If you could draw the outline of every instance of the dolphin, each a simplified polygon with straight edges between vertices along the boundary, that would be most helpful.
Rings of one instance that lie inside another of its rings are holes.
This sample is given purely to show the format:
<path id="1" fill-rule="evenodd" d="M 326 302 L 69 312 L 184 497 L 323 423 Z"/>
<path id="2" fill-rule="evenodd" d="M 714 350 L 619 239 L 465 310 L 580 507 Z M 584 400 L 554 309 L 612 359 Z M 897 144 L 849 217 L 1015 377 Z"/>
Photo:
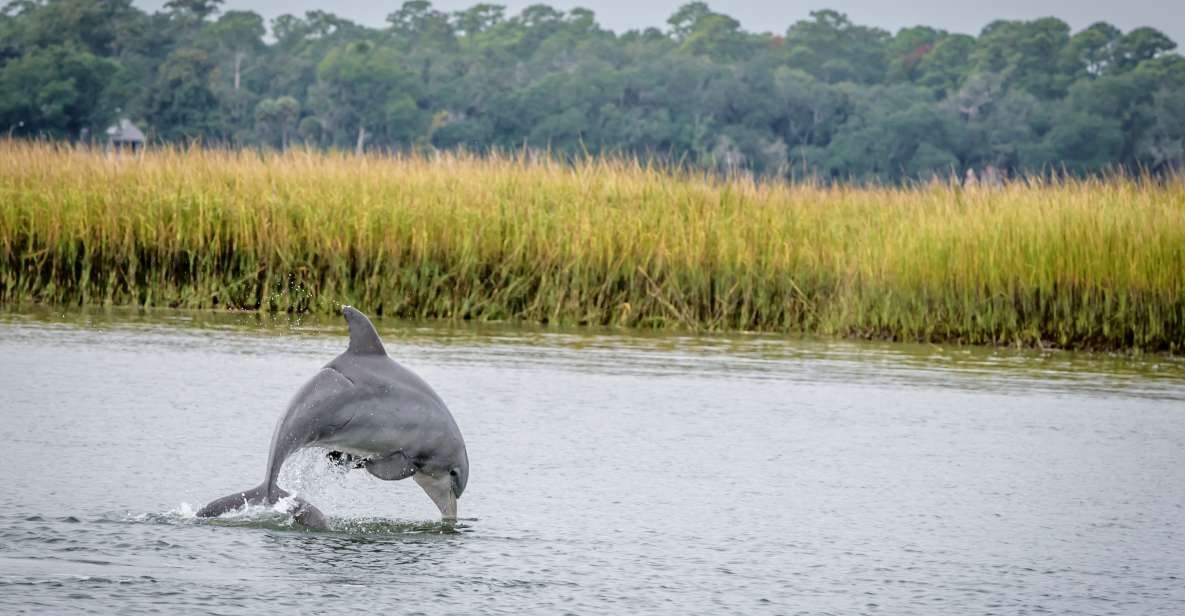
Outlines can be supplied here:
<path id="1" fill-rule="evenodd" d="M 257 487 L 218 499 L 198 510 L 197 517 L 214 517 L 247 505 L 274 504 L 289 494 L 275 483 L 287 457 L 308 446 L 330 449 L 329 459 L 366 470 L 378 478 L 393 481 L 412 477 L 439 509 L 444 522 L 457 519 L 457 501 L 466 487 L 469 469 L 466 449 L 460 430 L 444 402 L 424 380 L 388 356 L 371 321 L 361 312 L 347 305 L 341 309 L 349 327 L 349 344 L 347 350 L 327 364 L 298 391 L 274 429 L 264 482 Z M 296 498 L 295 520 L 310 528 L 327 529 L 325 516 L 308 502 Z"/>

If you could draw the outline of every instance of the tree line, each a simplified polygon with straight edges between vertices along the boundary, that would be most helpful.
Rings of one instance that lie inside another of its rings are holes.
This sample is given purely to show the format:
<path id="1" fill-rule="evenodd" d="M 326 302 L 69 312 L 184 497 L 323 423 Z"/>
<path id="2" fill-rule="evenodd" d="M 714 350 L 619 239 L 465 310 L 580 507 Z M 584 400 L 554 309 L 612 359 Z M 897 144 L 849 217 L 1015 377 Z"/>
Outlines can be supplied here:
<path id="1" fill-rule="evenodd" d="M 131 118 L 154 141 L 278 148 L 297 146 L 362 150 L 539 150 L 559 157 L 609 153 L 645 157 L 725 172 L 747 171 L 762 176 L 891 182 L 989 169 L 1002 175 L 1046 173 L 1094 174 L 1115 170 L 1163 173 L 1185 166 L 1185 61 L 1170 38 L 1150 26 L 1124 32 L 1105 22 L 1075 32 L 1059 18 L 992 22 L 976 37 L 919 25 L 894 32 L 856 24 L 840 12 L 821 10 L 777 33 L 754 33 L 700 1 L 683 5 L 667 21 L 667 27 L 616 33 L 601 27 L 589 9 L 562 11 L 537 3 L 512 16 L 500 5 L 480 4 L 459 12 L 439 12 L 426 0 L 404 1 L 381 28 L 367 27 L 323 11 L 279 16 L 269 26 L 253 11 L 220 10 L 221 0 L 169 0 L 159 12 L 144 12 L 125 0 L 14 0 L 0 10 L 0 129 L 12 137 L 95 140 L 119 117 Z"/>

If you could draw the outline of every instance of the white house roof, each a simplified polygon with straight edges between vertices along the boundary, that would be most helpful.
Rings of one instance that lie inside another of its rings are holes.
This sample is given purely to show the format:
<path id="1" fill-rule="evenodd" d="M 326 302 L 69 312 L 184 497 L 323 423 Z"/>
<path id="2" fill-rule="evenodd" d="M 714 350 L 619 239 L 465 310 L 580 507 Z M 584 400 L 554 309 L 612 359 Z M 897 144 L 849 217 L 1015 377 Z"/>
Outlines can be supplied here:
<path id="1" fill-rule="evenodd" d="M 117 142 L 141 142 L 145 141 L 145 137 L 141 130 L 126 118 L 121 118 L 117 125 L 113 125 L 107 128 L 106 132 L 112 141 Z"/>

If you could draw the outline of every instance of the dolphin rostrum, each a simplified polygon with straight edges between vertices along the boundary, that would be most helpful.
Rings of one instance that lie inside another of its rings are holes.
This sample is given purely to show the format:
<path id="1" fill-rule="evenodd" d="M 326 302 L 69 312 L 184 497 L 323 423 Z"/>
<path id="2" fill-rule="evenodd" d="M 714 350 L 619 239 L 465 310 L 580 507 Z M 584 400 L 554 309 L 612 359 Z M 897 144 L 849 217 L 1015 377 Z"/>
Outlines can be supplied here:
<path id="1" fill-rule="evenodd" d="M 332 450 L 330 458 L 340 463 L 347 462 L 385 480 L 415 479 L 439 509 L 444 520 L 456 520 L 458 499 L 466 487 L 469 469 L 465 445 L 457 424 L 441 398 L 421 378 L 389 357 L 371 321 L 356 309 L 345 305 L 342 310 L 349 327 L 350 340 L 347 350 L 326 365 L 299 390 L 280 419 L 273 434 L 265 480 L 260 486 L 215 500 L 196 513 L 200 517 L 214 517 L 249 504 L 274 504 L 289 494 L 275 484 L 282 465 L 291 454 L 305 447 L 322 447 Z M 327 528 L 325 517 L 311 504 L 298 499 L 294 519 L 308 527 Z"/>

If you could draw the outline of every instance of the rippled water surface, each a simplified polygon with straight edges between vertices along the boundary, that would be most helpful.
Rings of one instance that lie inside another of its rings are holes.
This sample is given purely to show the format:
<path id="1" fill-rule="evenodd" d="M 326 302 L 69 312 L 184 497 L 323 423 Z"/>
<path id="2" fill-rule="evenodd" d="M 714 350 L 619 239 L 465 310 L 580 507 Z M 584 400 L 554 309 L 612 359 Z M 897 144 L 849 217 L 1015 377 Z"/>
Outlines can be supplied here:
<path id="1" fill-rule="evenodd" d="M 390 354 L 426 378 L 449 404 L 467 440 L 472 472 L 455 529 L 436 524 L 437 510 L 413 482 L 383 482 L 362 472 L 333 471 L 315 450 L 289 460 L 280 481 L 331 515 L 331 532 L 302 532 L 283 513 L 260 508 L 219 520 L 196 520 L 192 512 L 210 499 L 259 484 L 274 423 L 296 388 L 345 347 L 345 326 L 336 320 L 289 322 L 244 315 L 0 313 L 0 612 L 397 613 L 564 613 L 1185 614 L 1185 364 L 1182 360 L 799 340 L 762 336 L 707 337 L 378 322 Z"/>

